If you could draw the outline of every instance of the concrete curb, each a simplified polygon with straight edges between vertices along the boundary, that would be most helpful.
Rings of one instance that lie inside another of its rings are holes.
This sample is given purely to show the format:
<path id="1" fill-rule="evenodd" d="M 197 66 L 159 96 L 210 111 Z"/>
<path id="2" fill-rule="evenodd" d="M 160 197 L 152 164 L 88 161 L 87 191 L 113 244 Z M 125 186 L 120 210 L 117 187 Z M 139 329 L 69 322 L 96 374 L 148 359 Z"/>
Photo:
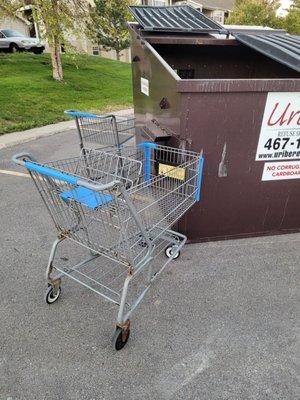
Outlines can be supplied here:
<path id="1" fill-rule="evenodd" d="M 76 128 L 75 121 L 72 120 L 44 126 L 23 131 L 5 134 L 0 136 L 0 149 L 9 147 L 41 138 L 68 131 Z M 133 109 L 125 109 L 111 113 L 118 115 L 125 115 L 133 113 Z"/>

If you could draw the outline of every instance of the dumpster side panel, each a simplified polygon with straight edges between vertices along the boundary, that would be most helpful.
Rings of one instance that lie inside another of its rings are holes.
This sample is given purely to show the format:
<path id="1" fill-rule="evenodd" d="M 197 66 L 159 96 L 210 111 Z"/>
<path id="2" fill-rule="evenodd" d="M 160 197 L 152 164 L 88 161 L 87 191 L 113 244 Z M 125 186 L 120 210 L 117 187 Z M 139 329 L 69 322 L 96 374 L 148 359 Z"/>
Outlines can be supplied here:
<path id="1" fill-rule="evenodd" d="M 142 128 L 153 120 L 157 121 L 162 127 L 167 129 L 169 134 L 176 136 L 180 134 L 180 99 L 181 95 L 177 91 L 177 82 L 176 75 L 172 70 L 157 54 L 153 53 L 151 45 L 138 39 L 135 32 L 132 32 L 132 70 L 134 110 L 136 119 L 137 133 L 137 141 L 150 139 L 142 134 Z M 142 81 L 147 87 L 142 89 Z"/>
<path id="2" fill-rule="evenodd" d="M 203 184 L 201 202 L 195 205 L 180 222 L 180 228 L 192 241 L 221 239 L 281 233 L 300 230 L 300 215 L 299 211 L 300 183 L 299 179 L 275 181 L 261 181 L 265 161 L 255 161 L 256 153 L 265 106 L 267 92 L 222 92 L 182 93 L 182 110 L 186 110 L 182 123 L 182 135 L 189 139 L 191 150 L 200 151 L 203 147 L 205 158 Z"/>

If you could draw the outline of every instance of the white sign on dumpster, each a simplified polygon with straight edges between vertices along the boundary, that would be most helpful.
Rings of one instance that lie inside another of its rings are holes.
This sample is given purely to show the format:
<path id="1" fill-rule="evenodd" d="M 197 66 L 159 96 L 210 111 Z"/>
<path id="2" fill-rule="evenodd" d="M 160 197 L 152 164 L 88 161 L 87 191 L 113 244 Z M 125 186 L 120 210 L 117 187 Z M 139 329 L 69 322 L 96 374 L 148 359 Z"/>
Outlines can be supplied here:
<path id="1" fill-rule="evenodd" d="M 256 161 L 271 160 L 296 159 L 300 158 L 300 92 L 269 92 L 267 98 L 259 140 L 256 156 Z"/>
<path id="2" fill-rule="evenodd" d="M 280 180 L 293 179 L 300 179 L 300 160 L 298 161 L 293 161 L 273 162 L 265 163 L 262 177 L 262 181 Z"/>
<path id="3" fill-rule="evenodd" d="M 141 92 L 146 95 L 149 96 L 149 80 L 145 79 L 146 78 L 141 78 Z"/>

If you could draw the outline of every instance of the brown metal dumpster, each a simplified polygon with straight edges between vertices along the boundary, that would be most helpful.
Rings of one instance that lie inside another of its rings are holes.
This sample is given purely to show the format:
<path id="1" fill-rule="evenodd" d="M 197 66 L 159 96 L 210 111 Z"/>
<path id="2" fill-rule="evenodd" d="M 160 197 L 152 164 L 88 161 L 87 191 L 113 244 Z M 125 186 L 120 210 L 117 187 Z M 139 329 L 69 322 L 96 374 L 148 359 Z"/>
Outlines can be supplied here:
<path id="1" fill-rule="evenodd" d="M 202 199 L 180 222 L 180 229 L 193 241 L 211 240 L 300 231 L 300 38 L 275 31 L 234 33 L 234 37 L 222 27 L 188 6 L 170 7 L 133 7 L 132 11 L 139 23 L 130 24 L 132 39 L 132 62 L 134 105 L 137 124 L 137 141 L 153 140 L 174 146 L 200 151 L 203 147 L 205 158 Z"/>

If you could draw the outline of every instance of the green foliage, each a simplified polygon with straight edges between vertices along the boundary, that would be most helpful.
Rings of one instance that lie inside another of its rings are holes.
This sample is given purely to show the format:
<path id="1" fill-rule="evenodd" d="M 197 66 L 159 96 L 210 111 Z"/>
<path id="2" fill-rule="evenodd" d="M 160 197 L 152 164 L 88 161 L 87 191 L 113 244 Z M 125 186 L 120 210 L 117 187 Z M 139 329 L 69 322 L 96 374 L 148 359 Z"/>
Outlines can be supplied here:
<path id="1" fill-rule="evenodd" d="M 89 3 L 85 0 L 31 0 L 35 21 L 42 26 L 41 33 L 47 40 L 50 46 L 54 46 L 58 43 L 60 44 L 68 42 L 68 35 L 80 35 L 85 30 L 87 21 L 89 16 Z"/>
<path id="2" fill-rule="evenodd" d="M 1 18 L 13 15 L 17 12 L 16 11 L 19 7 L 19 1 L 11 0 L 0 0 L 0 18 Z"/>
<path id="3" fill-rule="evenodd" d="M 130 44 L 130 40 L 128 31 L 127 22 L 130 17 L 128 8 L 132 1 L 130 0 L 95 0 L 95 9 L 92 14 L 95 36 L 98 43 L 108 50 L 113 49 L 116 51 L 118 60 L 119 59 L 121 50 L 128 48 Z"/>
<path id="4" fill-rule="evenodd" d="M 76 61 L 78 68 L 74 67 L 74 62 L 64 55 L 62 57 L 65 79 L 63 83 L 58 84 L 48 75 L 51 64 L 50 56 L 46 54 L 37 56 L 28 53 L 14 54 L 1 53 L 0 58 L 1 92 L 0 101 L 0 134 L 31 128 L 61 121 L 69 118 L 64 113 L 64 109 L 76 109 L 94 112 L 106 112 L 131 106 L 132 102 L 131 69 L 130 64 L 92 56 L 78 55 Z"/>
<path id="5" fill-rule="evenodd" d="M 300 35 L 300 0 L 294 0 L 288 13 L 285 19 L 285 21 L 284 26 L 287 31 L 292 34 Z"/>
<path id="6" fill-rule="evenodd" d="M 281 27 L 281 23 L 280 18 L 277 17 L 276 13 L 280 6 L 280 0 L 236 0 L 235 6 L 232 12 L 229 17 L 226 21 L 226 24 L 239 25 L 250 25 L 267 26 L 276 28 Z"/>
<path id="7" fill-rule="evenodd" d="M 300 9 L 300 0 L 294 0 L 291 6 L 291 10 L 295 10 L 295 9 L 299 11 Z"/>

